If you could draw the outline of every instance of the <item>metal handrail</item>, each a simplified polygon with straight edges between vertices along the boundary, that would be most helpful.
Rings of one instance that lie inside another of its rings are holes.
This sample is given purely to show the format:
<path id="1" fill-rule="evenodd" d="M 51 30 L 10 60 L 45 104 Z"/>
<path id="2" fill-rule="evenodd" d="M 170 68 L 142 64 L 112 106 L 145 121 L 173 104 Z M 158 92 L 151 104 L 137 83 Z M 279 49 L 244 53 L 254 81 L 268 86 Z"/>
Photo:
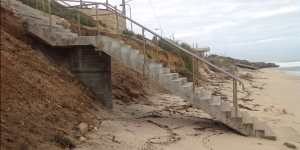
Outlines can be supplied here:
<path id="1" fill-rule="evenodd" d="M 118 15 L 122 17 L 145 30 L 152 34 L 156 37 L 160 38 L 162 40 L 166 43 L 182 51 L 191 56 L 192 56 L 202 62 L 206 64 L 228 76 L 238 81 L 242 84 L 243 84 L 241 79 L 238 77 L 230 73 L 215 65 L 203 58 L 189 51 L 174 43 L 169 41 L 169 40 L 164 39 L 164 38 L 153 31 L 144 26 L 139 23 L 128 17 L 123 15 L 124 14 L 119 13 Z M 88 5 L 102 5 L 107 6 L 114 11 L 116 11 L 114 7 L 112 5 L 104 3 L 96 2 L 89 2 L 81 1 L 84 3 L 91 3 Z M 58 1 L 65 1 L 76 2 L 80 2 L 80 0 L 55 0 Z M 85 6 L 84 4 L 83 6 Z M 78 7 L 77 5 L 76 7 Z M 75 6 L 74 7 L 75 9 Z"/>
<path id="2" fill-rule="evenodd" d="M 149 32 L 150 33 L 155 37 L 159 38 L 160 39 L 167 44 L 174 47 L 179 50 L 187 54 L 193 58 L 193 65 L 194 63 L 194 59 L 208 65 L 209 66 L 218 71 L 229 77 L 233 80 L 233 103 L 235 107 L 235 114 L 237 115 L 238 110 L 237 93 L 237 82 L 239 82 L 244 90 L 244 85 L 242 81 L 239 77 L 232 74 L 217 66 L 213 64 L 207 60 L 182 47 L 175 43 L 166 39 L 159 35 L 155 32 L 146 27 L 134 20 L 122 14 L 122 12 L 115 7 L 111 5 L 106 1 L 106 3 L 97 2 L 93 2 L 80 0 L 53 0 L 56 1 L 65 3 L 70 2 L 80 2 L 80 5 L 68 6 L 65 7 L 70 8 L 78 8 L 82 10 L 82 6 L 96 6 L 96 18 L 98 15 L 97 11 L 99 7 L 99 5 L 105 6 L 106 9 L 116 14 L 117 18 L 119 16 L 125 19 L 138 26 L 143 29 L 142 30 L 142 35 L 144 39 L 144 55 L 145 53 L 146 45 L 145 31 Z M 193 79 L 194 77 L 194 64 L 193 66 Z M 83 8 L 83 9 L 87 9 L 88 8 Z"/>

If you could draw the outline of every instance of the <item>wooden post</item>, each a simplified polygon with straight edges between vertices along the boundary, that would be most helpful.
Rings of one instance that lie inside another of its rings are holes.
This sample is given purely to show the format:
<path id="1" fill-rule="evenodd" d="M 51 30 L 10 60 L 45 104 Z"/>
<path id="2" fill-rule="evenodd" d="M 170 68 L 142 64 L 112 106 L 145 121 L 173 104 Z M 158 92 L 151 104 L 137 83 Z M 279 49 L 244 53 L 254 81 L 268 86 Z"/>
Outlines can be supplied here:
<path id="1" fill-rule="evenodd" d="M 81 33 L 81 17 L 79 12 L 77 13 L 78 27 L 78 34 L 80 37 Z"/>
<path id="2" fill-rule="evenodd" d="M 99 30 L 99 25 L 98 12 L 98 4 L 95 5 L 96 11 L 96 16 L 95 16 L 97 31 L 96 30 L 96 34 L 95 38 L 96 36 L 95 41 L 96 45 L 98 46 L 98 37 L 100 30 L 99 32 L 100 28 Z"/>
<path id="3" fill-rule="evenodd" d="M 238 115 L 238 102 L 237 99 L 238 101 L 237 96 L 237 82 L 234 78 L 233 81 L 233 99 L 234 111 L 236 118 Z"/>
<path id="4" fill-rule="evenodd" d="M 106 0 L 106 9 L 108 9 L 108 4 L 109 4 L 108 0 Z"/>
<path id="5" fill-rule="evenodd" d="M 119 32 L 119 19 L 117 10 L 117 6 L 115 6 L 114 11 L 115 11 L 116 19 L 116 30 L 118 34 Z"/>
<path id="6" fill-rule="evenodd" d="M 35 8 L 38 9 L 38 0 L 35 0 Z M 10 1 L 11 0 L 9 0 L 9 1 Z"/>
<path id="7" fill-rule="evenodd" d="M 197 75 L 196 76 L 197 80 L 196 78 L 197 88 L 199 85 L 199 78 L 200 74 L 199 69 L 199 60 L 196 60 L 196 69 L 197 67 L 196 72 Z"/>
<path id="8" fill-rule="evenodd" d="M 158 63 L 160 63 L 159 53 L 160 49 L 159 42 L 159 38 L 157 36 L 156 38 L 157 47 L 156 52 L 156 58 L 158 59 Z"/>
<path id="9" fill-rule="evenodd" d="M 145 31 L 143 27 L 142 30 L 142 34 L 144 43 L 143 52 L 144 56 L 143 71 L 143 76 L 145 76 L 146 61 L 147 58 L 146 45 Z"/>
<path id="10" fill-rule="evenodd" d="M 98 13 L 98 4 L 96 4 L 96 18 L 97 32 L 97 36 L 99 33 L 99 26 Z"/>
<path id="11" fill-rule="evenodd" d="M 196 62 L 198 62 L 196 58 L 194 58 L 194 75 L 195 89 L 198 85 L 198 72 L 199 74 L 198 69 L 198 63 Z"/>
<path id="12" fill-rule="evenodd" d="M 49 21 L 49 27 L 51 31 L 52 28 L 52 11 L 51 6 L 52 0 L 48 0 L 48 7 Z"/>
<path id="13" fill-rule="evenodd" d="M 192 80 L 193 84 L 193 92 L 195 92 L 195 83 L 196 85 L 195 80 L 195 59 L 192 55 L 192 78 L 193 82 Z"/>
<path id="14" fill-rule="evenodd" d="M 42 11 L 45 13 L 46 12 L 45 7 L 45 0 L 42 0 Z"/>
<path id="15" fill-rule="evenodd" d="M 6 0 L 7 3 L 6 4 L 8 9 L 10 9 L 10 4 L 11 6 L 10 0 Z"/>

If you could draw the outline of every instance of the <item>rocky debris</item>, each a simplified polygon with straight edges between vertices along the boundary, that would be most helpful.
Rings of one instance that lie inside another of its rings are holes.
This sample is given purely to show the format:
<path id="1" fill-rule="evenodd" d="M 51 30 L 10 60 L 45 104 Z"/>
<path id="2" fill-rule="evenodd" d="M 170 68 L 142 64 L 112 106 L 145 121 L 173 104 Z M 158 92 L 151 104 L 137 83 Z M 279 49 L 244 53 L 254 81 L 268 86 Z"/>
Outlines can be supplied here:
<path id="1" fill-rule="evenodd" d="M 298 149 L 296 145 L 290 142 L 284 142 L 286 143 L 282 144 L 291 149 Z"/>
<path id="2" fill-rule="evenodd" d="M 253 75 L 250 73 L 246 73 L 244 74 L 240 74 L 239 77 L 246 80 L 251 81 L 254 79 Z"/>
<path id="3" fill-rule="evenodd" d="M 260 111 L 255 109 L 254 109 L 244 105 L 240 104 L 239 103 L 239 108 L 251 111 Z"/>
<path id="4" fill-rule="evenodd" d="M 88 132 L 89 128 L 88 124 L 83 122 L 79 124 L 78 127 L 79 132 L 83 135 L 84 135 Z"/>
<path id="5" fill-rule="evenodd" d="M 159 127 L 166 130 L 167 131 L 169 135 L 165 136 L 155 137 L 148 139 L 146 143 L 157 144 L 163 145 L 167 145 L 175 143 L 181 140 L 181 137 L 176 133 L 167 125 L 161 124 L 152 120 L 147 120 L 147 122 L 157 126 L 158 127 Z"/>
<path id="6" fill-rule="evenodd" d="M 144 80 L 145 81 L 142 75 L 127 68 L 123 65 L 118 63 L 119 62 L 114 62 L 112 65 L 112 90 L 114 98 L 123 102 L 124 103 L 132 103 L 146 101 L 147 92 L 146 91 L 147 89 L 146 84 L 143 84 Z"/>
<path id="7" fill-rule="evenodd" d="M 55 135 L 54 137 L 54 141 L 58 144 L 63 148 L 65 149 L 66 148 L 72 149 L 76 147 L 73 141 L 69 138 L 65 136 L 61 135 Z"/>
<path id="8" fill-rule="evenodd" d="M 87 138 L 83 136 L 81 136 L 80 138 L 79 136 L 79 141 L 84 142 L 88 139 Z"/>

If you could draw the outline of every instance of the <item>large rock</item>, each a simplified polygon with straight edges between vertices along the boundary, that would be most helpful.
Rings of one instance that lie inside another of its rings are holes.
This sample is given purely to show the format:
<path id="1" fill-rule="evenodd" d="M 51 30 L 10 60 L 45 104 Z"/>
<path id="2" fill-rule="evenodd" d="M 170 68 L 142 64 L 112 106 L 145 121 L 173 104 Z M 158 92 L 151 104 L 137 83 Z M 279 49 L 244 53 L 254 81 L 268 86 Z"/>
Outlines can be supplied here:
<path id="1" fill-rule="evenodd" d="M 286 143 L 282 144 L 291 149 L 297 149 L 297 146 L 295 144 L 288 142 L 284 142 Z"/>
<path id="2" fill-rule="evenodd" d="M 89 127 L 87 123 L 82 122 L 82 124 L 81 122 L 78 126 L 79 132 L 83 135 L 87 133 L 89 129 Z"/>

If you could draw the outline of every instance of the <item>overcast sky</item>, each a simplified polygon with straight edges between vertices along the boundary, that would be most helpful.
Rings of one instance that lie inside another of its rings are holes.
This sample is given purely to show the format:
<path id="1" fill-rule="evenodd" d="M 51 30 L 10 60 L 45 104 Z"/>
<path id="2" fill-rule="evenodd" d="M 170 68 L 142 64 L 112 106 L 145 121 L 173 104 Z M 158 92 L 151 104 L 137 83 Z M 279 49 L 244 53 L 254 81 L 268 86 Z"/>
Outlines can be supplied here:
<path id="1" fill-rule="evenodd" d="M 130 2 L 132 8 L 133 18 L 151 29 L 162 28 L 164 36 L 170 37 L 173 33 L 176 39 L 187 42 L 191 44 L 197 42 L 199 46 L 210 46 L 213 52 L 224 55 L 261 61 L 300 61 L 300 0 L 134 0 Z M 121 0 L 109 0 L 114 4 L 121 3 Z"/>

